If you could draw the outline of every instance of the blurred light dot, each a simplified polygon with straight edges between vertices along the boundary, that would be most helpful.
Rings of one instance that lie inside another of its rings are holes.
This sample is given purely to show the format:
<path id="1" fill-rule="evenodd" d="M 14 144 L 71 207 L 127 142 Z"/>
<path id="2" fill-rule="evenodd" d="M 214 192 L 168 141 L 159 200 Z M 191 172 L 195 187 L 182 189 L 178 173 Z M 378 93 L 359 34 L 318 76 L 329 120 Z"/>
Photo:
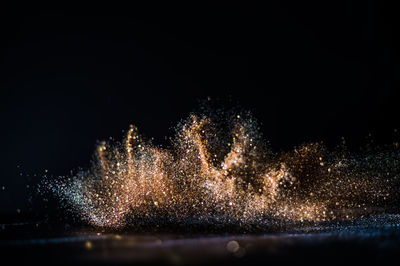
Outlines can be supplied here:
<path id="1" fill-rule="evenodd" d="M 234 253 L 238 251 L 240 247 L 239 243 L 237 241 L 233 240 L 229 242 L 228 243 L 226 247 L 228 251 Z"/>
<path id="2" fill-rule="evenodd" d="M 92 243 L 90 241 L 86 241 L 85 244 L 85 248 L 89 250 L 92 249 Z"/>

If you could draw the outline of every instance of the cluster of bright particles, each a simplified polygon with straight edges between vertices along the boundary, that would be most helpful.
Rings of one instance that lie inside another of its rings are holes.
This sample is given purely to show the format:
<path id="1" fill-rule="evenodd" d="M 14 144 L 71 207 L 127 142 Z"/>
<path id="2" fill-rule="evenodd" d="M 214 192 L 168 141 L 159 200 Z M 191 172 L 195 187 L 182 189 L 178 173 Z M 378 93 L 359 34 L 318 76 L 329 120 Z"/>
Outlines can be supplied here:
<path id="1" fill-rule="evenodd" d="M 327 150 L 321 143 L 307 144 L 288 152 L 272 152 L 261 136 L 256 120 L 249 113 L 242 113 L 223 118 L 217 116 L 193 115 L 178 125 L 176 135 L 172 140 L 169 148 L 158 147 L 145 140 L 139 135 L 136 127 L 132 125 L 121 143 L 110 143 L 102 142 L 97 148 L 96 155 L 91 169 L 79 172 L 67 178 L 60 178 L 51 182 L 51 188 L 62 200 L 67 207 L 87 222 L 97 226 L 115 228 L 131 224 L 137 219 L 171 218 L 182 219 L 193 217 L 227 217 L 244 224 L 267 220 L 292 221 L 296 222 L 311 221 L 321 222 L 336 219 L 350 219 L 376 213 L 391 212 L 397 205 L 399 197 L 400 159 L 399 153 L 396 149 L 354 154 L 342 149 L 334 151 Z"/>

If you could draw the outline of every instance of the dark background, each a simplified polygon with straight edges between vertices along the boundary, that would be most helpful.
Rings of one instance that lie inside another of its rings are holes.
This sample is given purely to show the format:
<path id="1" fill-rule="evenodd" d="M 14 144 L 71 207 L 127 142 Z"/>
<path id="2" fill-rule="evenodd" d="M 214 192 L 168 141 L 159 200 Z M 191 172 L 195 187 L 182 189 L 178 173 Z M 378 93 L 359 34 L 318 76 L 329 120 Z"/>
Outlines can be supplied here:
<path id="1" fill-rule="evenodd" d="M 105 10 L 88 15 L 62 11 L 54 12 L 10 13 L 5 10 L 0 20 L 0 103 L 1 135 L 0 212 L 14 214 L 27 210 L 30 188 L 25 186 L 38 182 L 47 169 L 49 175 L 67 175 L 70 170 L 88 166 L 97 141 L 110 138 L 121 139 L 124 131 L 132 122 L 148 137 L 154 137 L 156 143 L 165 144 L 164 137 L 173 135 L 175 125 L 198 106 L 198 101 L 208 97 L 237 102 L 245 109 L 250 109 L 262 124 L 261 129 L 275 150 L 287 150 L 304 142 L 323 140 L 329 146 L 336 146 L 344 136 L 349 146 L 358 147 L 368 141 L 366 137 L 371 133 L 376 143 L 392 143 L 396 137 L 395 129 L 400 127 L 398 104 L 398 47 L 395 8 L 372 2 L 353 4 L 305 4 L 299 3 L 280 3 L 262 6 L 155 6 L 151 8 L 122 7 L 118 10 Z"/>

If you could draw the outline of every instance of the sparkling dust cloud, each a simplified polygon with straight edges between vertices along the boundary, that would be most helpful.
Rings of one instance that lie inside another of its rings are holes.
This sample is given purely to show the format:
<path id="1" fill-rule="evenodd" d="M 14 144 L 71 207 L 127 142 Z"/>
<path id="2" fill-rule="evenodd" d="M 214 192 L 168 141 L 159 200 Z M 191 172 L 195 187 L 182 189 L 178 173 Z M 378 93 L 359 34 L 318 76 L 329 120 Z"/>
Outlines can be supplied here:
<path id="1" fill-rule="evenodd" d="M 331 151 L 325 148 L 322 143 L 313 143 L 300 146 L 289 152 L 272 152 L 262 137 L 256 121 L 249 113 L 241 112 L 240 114 L 202 115 L 191 115 L 177 126 L 175 137 L 171 139 L 171 147 L 163 148 L 143 139 L 135 126 L 131 126 L 122 142 L 114 143 L 103 142 L 98 145 L 91 169 L 70 176 L 48 181 L 46 187 L 59 196 L 63 205 L 87 223 L 100 227 L 119 228 L 129 225 L 134 226 L 136 221 L 157 220 L 210 219 L 235 222 L 241 225 L 252 224 L 293 222 L 297 223 L 348 220 L 369 215 L 396 212 L 399 201 L 400 153 L 396 147 L 351 154 L 344 148 Z"/>

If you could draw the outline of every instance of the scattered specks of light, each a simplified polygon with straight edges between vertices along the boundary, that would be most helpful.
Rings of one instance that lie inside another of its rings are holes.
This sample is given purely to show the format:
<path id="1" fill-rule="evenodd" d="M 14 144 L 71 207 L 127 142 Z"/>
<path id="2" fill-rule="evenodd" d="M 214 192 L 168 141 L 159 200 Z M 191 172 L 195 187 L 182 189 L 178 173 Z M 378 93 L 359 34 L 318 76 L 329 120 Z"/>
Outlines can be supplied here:
<path id="1" fill-rule="evenodd" d="M 321 143 L 304 144 L 288 152 L 273 152 L 262 137 L 256 120 L 247 112 L 230 115 L 191 115 L 179 124 L 169 149 L 156 146 L 142 137 L 135 126 L 131 125 L 122 142 L 101 142 L 97 147 L 92 167 L 58 179 L 45 179 L 46 187 L 62 199 L 63 204 L 82 219 L 95 226 L 117 228 L 127 225 L 134 225 L 137 220 L 172 219 L 192 219 L 205 220 L 209 218 L 233 220 L 244 226 L 257 223 L 316 222 L 339 220 L 348 220 L 376 213 L 384 213 L 385 209 L 398 204 L 400 197 L 400 150 L 394 149 L 380 149 L 357 153 L 350 153 L 346 149 L 330 151 Z"/>

